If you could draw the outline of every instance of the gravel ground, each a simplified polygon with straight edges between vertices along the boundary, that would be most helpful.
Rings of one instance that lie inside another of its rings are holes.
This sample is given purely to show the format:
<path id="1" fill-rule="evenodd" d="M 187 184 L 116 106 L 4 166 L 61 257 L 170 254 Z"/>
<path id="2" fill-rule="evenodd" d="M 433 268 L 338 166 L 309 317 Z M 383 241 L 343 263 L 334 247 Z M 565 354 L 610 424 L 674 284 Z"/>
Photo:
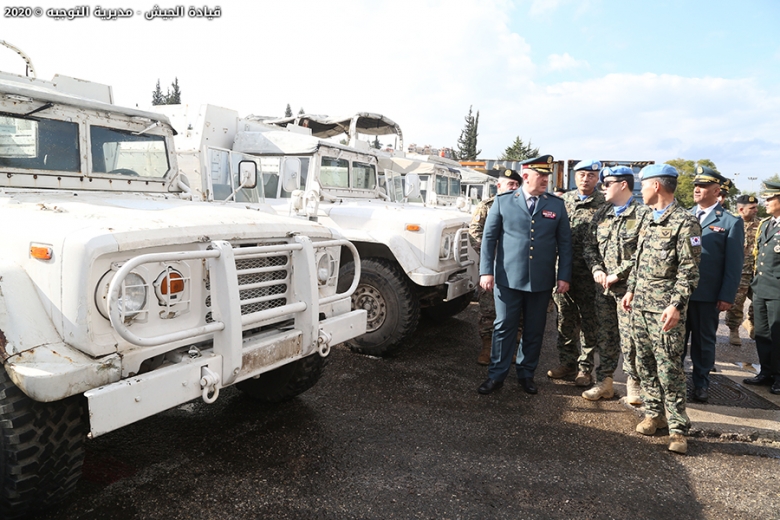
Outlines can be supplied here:
<path id="1" fill-rule="evenodd" d="M 643 437 L 633 430 L 639 419 L 615 399 L 593 403 L 585 400 L 571 383 L 553 383 L 543 374 L 556 363 L 554 314 L 549 315 L 546 342 L 537 376 L 538 396 L 525 395 L 511 374 L 503 389 L 488 397 L 475 392 L 487 371 L 474 363 L 480 343 L 476 330 L 476 304 L 442 324 L 423 322 L 414 337 L 394 358 L 380 359 L 353 354 L 343 347 L 335 348 L 323 379 L 312 389 L 292 401 L 274 407 L 257 404 L 230 387 L 213 406 L 196 401 L 89 442 L 83 478 L 71 499 L 40 519 L 237 519 L 272 518 L 276 519 L 541 518 L 687 519 L 780 518 L 780 443 L 690 438 L 688 456 L 668 453 L 666 436 Z"/>

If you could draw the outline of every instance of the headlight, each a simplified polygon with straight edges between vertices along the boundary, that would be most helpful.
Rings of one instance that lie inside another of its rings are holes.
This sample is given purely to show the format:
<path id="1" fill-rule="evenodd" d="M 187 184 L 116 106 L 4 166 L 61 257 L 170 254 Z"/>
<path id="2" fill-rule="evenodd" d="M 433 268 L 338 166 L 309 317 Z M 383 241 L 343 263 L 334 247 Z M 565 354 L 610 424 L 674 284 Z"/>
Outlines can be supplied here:
<path id="1" fill-rule="evenodd" d="M 449 258 L 451 252 L 453 236 L 449 234 L 442 236 L 441 247 L 440 246 L 439 258 L 443 260 Z"/>
<path id="2" fill-rule="evenodd" d="M 334 277 L 336 269 L 336 261 L 330 252 L 326 252 L 321 255 L 317 263 L 317 278 L 320 285 L 326 285 Z"/>
<path id="3" fill-rule="evenodd" d="M 118 308 L 125 318 L 131 318 L 137 316 L 144 308 L 146 304 L 148 292 L 148 286 L 142 277 L 138 273 L 131 272 L 124 279 L 123 286 L 120 290 L 117 302 Z M 108 289 L 111 282 L 117 271 L 111 270 L 104 275 L 98 285 L 95 296 L 97 307 L 100 313 L 104 318 L 109 319 L 109 314 L 107 298 L 108 298 Z"/>

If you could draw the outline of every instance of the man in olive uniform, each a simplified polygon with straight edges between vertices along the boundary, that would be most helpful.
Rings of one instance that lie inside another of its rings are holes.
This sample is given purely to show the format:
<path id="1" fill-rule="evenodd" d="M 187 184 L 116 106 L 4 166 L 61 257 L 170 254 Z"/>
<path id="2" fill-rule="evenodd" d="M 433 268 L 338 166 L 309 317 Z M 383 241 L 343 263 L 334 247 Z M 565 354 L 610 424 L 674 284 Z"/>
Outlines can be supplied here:
<path id="1" fill-rule="evenodd" d="M 744 260 L 744 229 L 742 220 L 726 211 L 718 201 L 721 188 L 728 181 L 720 173 L 708 167 L 698 166 L 694 180 L 693 198 L 696 205 L 690 210 L 702 227 L 701 241 L 702 253 L 699 282 L 689 301 L 686 320 L 686 338 L 690 336 L 693 386 L 692 399 L 702 402 L 708 401 L 709 373 L 714 368 L 716 349 L 716 337 L 720 312 L 729 310 L 734 302 L 739 284 Z"/>
<path id="2" fill-rule="evenodd" d="M 539 359 L 547 315 L 547 307 L 553 287 L 560 293 L 568 291 L 571 275 L 571 234 L 564 201 L 547 191 L 553 160 L 552 156 L 547 155 L 522 162 L 522 185 L 520 189 L 497 196 L 486 219 L 480 261 L 480 286 L 487 291 L 493 290 L 497 315 L 493 335 L 491 358 L 487 379 L 478 388 L 479 394 L 489 394 L 501 388 L 510 368 L 512 356 L 517 351 L 516 370 L 519 383 L 526 393 L 537 394 L 537 388 L 533 379 Z M 519 348 L 515 340 L 520 314 L 524 317 L 523 335 Z M 556 274 L 556 259 L 559 265 Z"/>
<path id="3" fill-rule="evenodd" d="M 595 305 L 596 284 L 583 256 L 584 244 L 591 229 L 592 220 L 597 211 L 606 204 L 603 194 L 596 189 L 601 168 L 601 162 L 594 160 L 585 160 L 576 164 L 574 168 L 575 181 L 577 189 L 565 193 L 563 197 L 571 228 L 573 253 L 571 286 L 567 293 L 553 295 L 558 312 L 557 326 L 558 330 L 557 346 L 560 365 L 548 371 L 547 376 L 554 379 L 566 378 L 576 374 L 575 382 L 576 386 L 589 386 L 592 382 L 592 372 L 594 361 L 594 351 L 597 347 L 597 332 L 599 325 L 596 318 Z M 603 365 L 605 360 L 600 356 L 600 366 L 597 372 L 597 380 L 602 381 L 611 374 Z"/>
<path id="4" fill-rule="evenodd" d="M 477 363 L 481 365 L 489 365 L 492 342 L 493 326 L 496 316 L 494 301 L 492 292 L 479 289 L 479 314 L 478 329 L 482 344 L 481 350 L 478 356 Z M 482 201 L 478 205 L 473 216 L 469 229 L 470 242 L 476 251 L 480 253 L 485 222 L 489 210 L 493 203 L 495 196 Z M 497 180 L 497 194 L 517 190 L 522 182 L 522 178 L 515 170 L 504 169 L 499 172 Z M 518 332 L 518 343 L 522 333 L 522 315 Z"/>
<path id="5" fill-rule="evenodd" d="M 653 435 L 657 429 L 668 426 L 670 434 L 669 450 L 683 454 L 687 452 L 687 442 L 684 436 L 691 426 L 686 411 L 686 380 L 681 360 L 684 349 L 685 313 L 691 295 L 698 284 L 701 253 L 701 226 L 694 216 L 676 202 L 674 197 L 678 173 L 676 169 L 666 164 L 647 165 L 640 173 L 643 200 L 653 211 L 652 217 L 640 231 L 634 266 L 627 282 L 627 291 L 621 303 L 624 310 L 631 312 L 632 337 L 636 348 L 636 362 L 645 408 L 645 418 L 635 429 L 645 435 Z"/>
<path id="6" fill-rule="evenodd" d="M 780 394 L 780 183 L 765 182 L 761 196 L 766 198 L 766 209 L 770 217 L 761 221 L 756 239 L 755 249 L 756 255 L 756 269 L 755 276 L 751 284 L 755 317 L 755 341 L 761 368 L 758 375 L 744 380 L 746 384 L 771 386 L 770 393 Z"/>
<path id="7" fill-rule="evenodd" d="M 736 199 L 738 215 L 743 219 L 745 229 L 744 252 L 744 262 L 740 283 L 733 306 L 728 311 L 726 317 L 726 323 L 730 330 L 729 338 L 732 345 L 741 345 L 741 339 L 739 333 L 740 324 L 746 329 L 750 338 L 754 338 L 754 314 L 752 304 L 749 306 L 748 317 L 743 321 L 743 311 L 745 302 L 748 297 L 752 303 L 752 292 L 750 287 L 755 265 L 755 258 L 753 253 L 759 222 L 757 217 L 758 207 L 758 198 L 752 195 L 742 195 Z"/>
<path id="8" fill-rule="evenodd" d="M 627 279 L 634 267 L 634 256 L 637 247 L 639 232 L 652 216 L 651 210 L 633 197 L 634 173 L 632 169 L 624 166 L 603 168 L 600 175 L 601 185 L 607 204 L 596 213 L 592 225 L 594 229 L 585 244 L 584 253 L 586 262 L 597 285 L 595 305 L 598 326 L 597 343 L 603 369 L 609 374 L 595 386 L 583 392 L 582 397 L 591 400 L 613 397 L 612 375 L 617 367 L 619 355 L 623 353 L 623 370 L 628 376 L 626 401 L 633 405 L 642 405 L 636 366 L 636 351 L 631 336 L 630 314 L 620 309 L 621 298 L 625 295 Z"/>

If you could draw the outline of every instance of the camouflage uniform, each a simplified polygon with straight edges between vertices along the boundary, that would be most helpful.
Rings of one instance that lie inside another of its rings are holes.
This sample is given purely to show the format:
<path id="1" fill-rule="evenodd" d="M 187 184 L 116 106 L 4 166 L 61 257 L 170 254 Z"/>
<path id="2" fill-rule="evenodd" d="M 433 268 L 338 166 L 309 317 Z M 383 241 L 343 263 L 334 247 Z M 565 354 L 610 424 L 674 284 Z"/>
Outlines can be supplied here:
<path id="1" fill-rule="evenodd" d="M 685 320 L 688 301 L 699 280 L 699 264 L 701 257 L 701 227 L 697 219 L 674 200 L 657 221 L 651 218 L 640 231 L 634 268 L 627 281 L 627 291 L 633 293 L 631 321 L 634 342 L 637 352 L 636 367 L 639 375 L 646 417 L 663 417 L 665 406 L 670 433 L 686 434 L 691 423 L 686 413 L 686 381 L 681 360 L 684 347 Z M 670 331 L 662 332 L 661 314 L 671 304 L 680 310 L 680 321 Z"/>
<path id="2" fill-rule="evenodd" d="M 496 313 L 493 293 L 485 290 L 478 286 L 477 288 L 479 296 L 479 311 L 478 330 L 480 337 L 484 339 L 492 337 Z M 478 254 L 480 253 L 483 233 L 486 218 L 496 196 L 482 201 L 478 204 L 469 227 L 469 239 L 472 246 Z M 523 320 L 521 315 L 518 331 L 518 342 L 522 336 L 522 332 Z"/>
<path id="3" fill-rule="evenodd" d="M 613 205 L 608 204 L 597 212 L 592 225 L 594 229 L 584 249 L 585 260 L 592 274 L 600 270 L 608 275 L 615 275 L 620 279 L 603 292 L 597 283 L 596 298 L 595 302 L 598 327 L 597 339 L 602 363 L 616 368 L 621 350 L 623 355 L 623 371 L 635 380 L 639 380 L 636 368 L 636 350 L 631 335 L 630 314 L 621 310 L 621 300 L 626 292 L 627 280 L 634 267 L 634 255 L 637 248 L 639 233 L 648 220 L 652 220 L 652 211 L 645 205 L 633 199 L 619 217 L 615 214 Z"/>
<path id="4" fill-rule="evenodd" d="M 746 222 L 745 226 L 744 263 L 740 283 L 733 306 L 727 311 L 726 318 L 726 323 L 730 330 L 737 330 L 743 321 L 743 311 L 746 298 L 752 299 L 752 291 L 750 287 L 755 266 L 754 247 L 760 223 L 760 219 L 754 218 L 752 222 Z M 748 319 L 751 323 L 754 321 L 753 306 L 749 306 Z"/>
<path id="5" fill-rule="evenodd" d="M 573 190 L 564 194 L 562 198 L 570 221 L 573 251 L 572 276 L 569 291 L 563 294 L 555 293 L 553 297 L 558 311 L 557 327 L 558 331 L 557 347 L 561 365 L 573 368 L 579 366 L 580 371 L 590 374 L 593 368 L 598 326 L 594 302 L 597 289 L 590 270 L 585 262 L 583 250 L 588 236 L 592 231 L 591 223 L 596 212 L 607 203 L 601 191 L 596 190 L 584 200 L 580 200 L 578 190 Z M 608 367 L 604 367 L 605 359 L 601 359 L 601 365 L 597 371 L 597 377 L 600 382 L 605 377 L 610 377 L 611 373 L 607 374 Z M 581 343 L 581 348 L 577 347 L 579 338 Z"/>

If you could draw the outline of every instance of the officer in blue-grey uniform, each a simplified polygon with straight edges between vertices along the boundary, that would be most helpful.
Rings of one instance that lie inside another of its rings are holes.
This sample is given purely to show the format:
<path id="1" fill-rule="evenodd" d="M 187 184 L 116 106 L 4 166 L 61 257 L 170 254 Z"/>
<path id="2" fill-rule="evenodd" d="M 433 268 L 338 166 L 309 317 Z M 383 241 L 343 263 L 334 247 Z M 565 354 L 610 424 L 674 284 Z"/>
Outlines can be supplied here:
<path id="1" fill-rule="evenodd" d="M 546 322 L 547 308 L 553 288 L 562 293 L 567 291 L 571 280 L 572 248 L 569 221 L 563 200 L 546 191 L 554 159 L 547 155 L 522 162 L 522 189 L 498 195 L 487 217 L 484 230 L 480 264 L 480 285 L 485 290 L 493 290 L 497 317 L 495 322 L 488 378 L 477 390 L 482 394 L 488 394 L 500 388 L 509 371 L 513 354 L 517 350 L 516 335 L 519 317 L 523 314 L 525 323 L 516 361 L 517 374 L 520 385 L 529 394 L 538 393 L 533 378 L 538 361 Z M 559 264 L 556 281 L 556 259 Z"/>
<path id="2" fill-rule="evenodd" d="M 717 200 L 727 180 L 718 172 L 708 167 L 698 166 L 695 174 L 693 197 L 696 204 L 690 212 L 698 219 L 702 228 L 701 245 L 700 279 L 696 289 L 691 296 L 687 311 L 686 338 L 690 337 L 693 382 L 694 386 L 692 397 L 695 401 L 704 402 L 708 401 L 709 373 L 715 366 L 716 338 L 720 312 L 729 310 L 734 302 L 741 277 L 744 255 L 744 225 L 742 219 L 733 215 L 724 209 Z"/>
<path id="3" fill-rule="evenodd" d="M 761 369 L 757 376 L 742 380 L 745 384 L 770 386 L 770 393 L 780 394 L 780 183 L 764 182 L 764 190 L 760 195 L 766 199 L 765 207 L 770 217 L 761 221 L 756 239 L 755 249 L 756 257 L 755 276 L 751 284 L 755 319 L 755 340 Z"/>

